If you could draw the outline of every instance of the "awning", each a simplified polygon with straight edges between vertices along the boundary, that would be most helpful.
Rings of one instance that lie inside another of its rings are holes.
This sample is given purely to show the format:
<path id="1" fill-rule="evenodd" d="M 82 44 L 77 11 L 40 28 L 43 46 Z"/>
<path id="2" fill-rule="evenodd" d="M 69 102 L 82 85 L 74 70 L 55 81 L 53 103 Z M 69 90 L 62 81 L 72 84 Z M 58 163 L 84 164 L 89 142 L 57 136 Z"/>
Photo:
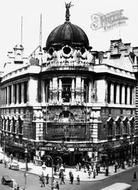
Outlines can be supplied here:
<path id="1" fill-rule="evenodd" d="M 20 115 L 19 117 L 23 122 L 24 119 L 22 115 Z"/>
<path id="2" fill-rule="evenodd" d="M 113 118 L 111 117 L 110 116 L 107 120 L 107 122 L 113 121 Z"/>
<path id="3" fill-rule="evenodd" d="M 120 119 L 121 122 L 121 120 L 120 116 L 117 116 L 115 120 L 117 123 Z"/>
<path id="4" fill-rule="evenodd" d="M 130 123 L 131 122 L 135 120 L 133 116 L 129 118 Z"/>
<path id="5" fill-rule="evenodd" d="M 13 116 L 13 119 L 16 120 L 18 119 L 17 116 Z"/>

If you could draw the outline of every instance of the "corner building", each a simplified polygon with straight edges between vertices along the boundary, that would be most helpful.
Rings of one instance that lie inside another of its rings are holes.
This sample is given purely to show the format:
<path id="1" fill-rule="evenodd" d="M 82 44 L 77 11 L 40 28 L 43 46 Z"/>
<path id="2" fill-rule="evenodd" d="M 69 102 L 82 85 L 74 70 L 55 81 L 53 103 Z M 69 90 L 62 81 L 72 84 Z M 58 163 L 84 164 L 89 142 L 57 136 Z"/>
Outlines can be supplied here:
<path id="1" fill-rule="evenodd" d="M 71 23 L 69 17 L 68 10 L 66 10 L 66 21 L 61 25 L 56 27 L 49 35 L 46 42 L 46 46 L 42 49 L 40 48 L 34 56 L 32 53 L 31 57 L 25 58 L 23 54 L 24 50 L 23 45 L 16 45 L 12 54 L 10 51 L 8 55 L 9 59 L 4 68 L 4 72 L 1 79 L 1 129 L 2 133 L 1 138 L 10 140 L 10 145 L 17 148 L 20 152 L 24 151 L 25 145 L 29 142 L 33 148 L 35 154 L 44 159 L 45 155 L 58 156 L 62 158 L 63 162 L 69 165 L 73 165 L 82 161 L 95 161 L 100 158 L 105 159 L 103 152 L 106 145 L 110 145 L 114 149 L 114 153 L 110 155 L 111 159 L 116 159 L 122 157 L 130 157 L 129 149 L 123 152 L 118 149 L 126 139 L 129 145 L 131 138 L 135 131 L 134 127 L 135 117 L 135 98 L 136 80 L 133 67 L 136 63 L 136 56 L 137 48 L 132 48 L 130 43 L 124 44 L 121 39 L 117 40 L 111 40 L 110 49 L 106 52 L 92 51 L 86 33 L 79 27 Z"/>

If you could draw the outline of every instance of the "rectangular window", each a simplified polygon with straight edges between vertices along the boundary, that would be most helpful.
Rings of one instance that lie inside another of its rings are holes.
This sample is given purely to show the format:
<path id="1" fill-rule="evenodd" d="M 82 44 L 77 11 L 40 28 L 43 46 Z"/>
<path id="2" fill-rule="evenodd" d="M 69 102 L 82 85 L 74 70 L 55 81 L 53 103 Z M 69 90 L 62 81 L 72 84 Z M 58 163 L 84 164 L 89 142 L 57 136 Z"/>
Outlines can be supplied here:
<path id="1" fill-rule="evenodd" d="M 63 102 L 70 102 L 71 96 L 71 79 L 69 78 L 66 78 L 62 79 L 62 96 Z"/>
<path id="2" fill-rule="evenodd" d="M 125 88 L 125 104 L 127 104 L 127 85 Z"/>
<path id="3" fill-rule="evenodd" d="M 27 101 L 27 92 L 28 86 L 28 82 L 24 82 L 24 103 L 28 102 Z"/>
<path id="4" fill-rule="evenodd" d="M 19 92 L 19 103 L 21 103 L 21 83 L 19 83 L 19 90 L 18 88 Z"/>
<path id="5" fill-rule="evenodd" d="M 107 91 L 108 95 L 107 93 L 107 103 L 110 103 L 111 99 L 110 101 L 110 97 L 111 93 L 110 95 L 111 89 L 111 85 L 112 84 L 108 83 L 108 85 L 107 89 L 108 87 Z"/>
<path id="6" fill-rule="evenodd" d="M 89 100 L 89 81 L 88 80 L 84 80 L 84 102 L 88 102 Z"/>
<path id="7" fill-rule="evenodd" d="M 7 86 L 5 90 L 6 92 L 5 91 L 6 94 L 6 105 L 8 103 L 7 100 Z"/>
<path id="8" fill-rule="evenodd" d="M 133 100 L 132 102 L 133 94 L 133 87 L 130 87 L 130 103 L 132 106 Z"/>
<path id="9" fill-rule="evenodd" d="M 116 83 L 114 86 L 114 104 L 116 104 Z"/>
<path id="10" fill-rule="evenodd" d="M 11 86 L 9 86 L 9 104 L 11 104 L 11 94 L 12 96 L 11 91 Z"/>

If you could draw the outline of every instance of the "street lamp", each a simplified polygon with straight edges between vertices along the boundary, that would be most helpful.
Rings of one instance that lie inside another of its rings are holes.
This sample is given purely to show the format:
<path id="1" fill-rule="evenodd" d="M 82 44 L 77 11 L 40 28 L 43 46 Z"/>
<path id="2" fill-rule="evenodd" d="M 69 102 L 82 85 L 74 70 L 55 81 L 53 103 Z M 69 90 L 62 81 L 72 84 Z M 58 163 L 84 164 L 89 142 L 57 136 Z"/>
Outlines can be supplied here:
<path id="1" fill-rule="evenodd" d="M 28 189 L 27 188 L 27 174 L 28 168 L 27 157 L 28 151 L 26 147 L 25 150 L 25 171 L 24 175 L 25 179 L 25 186 L 24 190 Z"/>
<path id="2" fill-rule="evenodd" d="M 51 190 L 53 190 L 54 186 L 53 188 L 53 158 L 49 155 L 45 157 L 49 158 L 47 159 L 51 159 L 52 169 L 51 184 Z"/>
<path id="3" fill-rule="evenodd" d="M 131 137 L 131 166 L 133 166 L 133 136 L 134 136 L 132 132 L 130 139 Z"/>

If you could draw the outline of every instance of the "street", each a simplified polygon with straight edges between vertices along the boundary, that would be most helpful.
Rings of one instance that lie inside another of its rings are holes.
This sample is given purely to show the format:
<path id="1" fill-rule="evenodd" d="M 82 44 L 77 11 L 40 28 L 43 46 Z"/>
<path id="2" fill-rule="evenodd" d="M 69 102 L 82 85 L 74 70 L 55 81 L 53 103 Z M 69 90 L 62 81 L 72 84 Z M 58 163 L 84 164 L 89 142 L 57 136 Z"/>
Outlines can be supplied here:
<path id="1" fill-rule="evenodd" d="M 76 182 L 75 180 L 73 185 L 69 184 L 69 180 L 68 182 L 67 180 L 65 185 L 60 185 L 60 189 L 62 189 L 71 190 L 69 189 L 75 190 L 79 189 L 80 190 L 99 190 L 102 188 L 112 184 L 116 182 L 123 182 L 128 183 L 132 185 L 132 190 L 137 190 L 138 186 L 138 181 L 134 182 L 132 180 L 134 171 L 137 171 L 138 174 L 138 166 L 135 167 L 122 173 L 119 173 L 115 175 L 109 177 L 109 178 L 100 181 L 86 182 L 82 182 L 82 180 L 80 185 L 75 184 L 77 183 Z M 9 175 L 19 183 L 20 187 L 24 188 L 25 181 L 24 176 L 24 172 L 20 171 L 9 170 L 7 167 L 6 169 L 2 163 L 0 166 L 0 180 L 3 174 L 4 175 Z M 35 190 L 50 189 L 50 185 L 48 185 L 45 187 L 40 187 L 39 177 L 37 175 L 29 174 L 27 176 L 27 190 Z M 5 185 L 1 185 L 0 183 L 0 189 L 5 190 L 6 190 L 10 189 L 10 187 Z M 137 177 L 138 179 L 138 176 Z"/>
<path id="2" fill-rule="evenodd" d="M 65 185 L 60 185 L 60 189 L 64 190 L 64 189 L 68 190 L 72 189 L 73 190 L 78 190 L 76 189 L 83 190 L 99 190 L 104 187 L 108 186 L 116 182 L 123 182 L 128 183 L 132 185 L 132 190 L 137 190 L 138 186 L 138 181 L 134 182 L 132 180 L 134 171 L 137 171 L 138 174 L 138 166 L 135 167 L 122 173 L 117 174 L 109 177 L 109 178 L 100 181 L 86 182 L 82 182 L 82 180 L 80 185 L 75 184 L 77 183 L 76 182 L 75 180 L 73 185 L 69 184 L 69 180 L 68 182 L 67 180 Z M 24 172 L 20 171 L 9 170 L 7 167 L 6 169 L 2 163 L 0 166 L 0 180 L 3 175 L 9 175 L 19 183 L 20 187 L 24 188 L 25 181 L 24 176 Z M 35 190 L 50 189 L 50 185 L 48 185 L 45 187 L 40 187 L 39 177 L 36 175 L 32 174 L 28 174 L 27 177 L 27 190 Z M 0 189 L 5 190 L 9 190 L 10 188 L 9 186 L 3 185 L 0 184 Z M 138 179 L 138 176 L 137 177 Z"/>

